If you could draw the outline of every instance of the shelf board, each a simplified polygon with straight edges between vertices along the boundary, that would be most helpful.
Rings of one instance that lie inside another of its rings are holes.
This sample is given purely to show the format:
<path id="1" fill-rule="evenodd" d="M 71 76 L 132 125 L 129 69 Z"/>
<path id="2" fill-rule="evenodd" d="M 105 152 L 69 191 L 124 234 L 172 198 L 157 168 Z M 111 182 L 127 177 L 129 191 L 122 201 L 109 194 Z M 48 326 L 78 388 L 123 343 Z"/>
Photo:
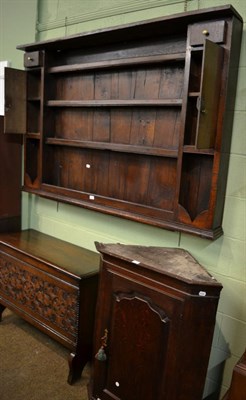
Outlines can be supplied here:
<path id="1" fill-rule="evenodd" d="M 155 64 L 169 62 L 177 62 L 185 60 L 185 52 L 169 54 L 136 57 L 132 57 L 124 59 L 120 59 L 106 60 L 94 62 L 84 63 L 79 63 L 68 65 L 56 66 L 48 68 L 48 73 L 57 73 L 74 72 L 84 70 L 107 69 L 115 67 L 127 67 L 133 65 L 151 64 Z"/>
<path id="2" fill-rule="evenodd" d="M 180 107 L 182 104 L 182 99 L 156 99 L 138 100 L 134 99 L 130 100 L 105 100 L 51 100 L 47 101 L 46 105 L 52 107 L 90 107 L 88 108 L 95 107 L 129 107 L 138 106 L 142 107 L 142 106 L 146 107 L 169 106 L 171 107 L 176 106 Z"/>
<path id="3" fill-rule="evenodd" d="M 196 91 L 192 91 L 188 93 L 188 96 L 191 97 L 199 97 L 201 94 L 201 92 Z"/>
<path id="4" fill-rule="evenodd" d="M 197 46 L 191 46 L 191 51 L 195 53 L 196 52 L 202 52 L 204 49 L 204 45 L 201 45 Z"/>
<path id="5" fill-rule="evenodd" d="M 40 134 L 39 132 L 35 133 L 37 132 L 27 132 L 26 134 L 26 138 L 29 139 L 40 139 Z"/>
<path id="6" fill-rule="evenodd" d="M 84 192 L 78 192 L 71 189 L 67 189 L 43 183 L 40 188 L 24 186 L 22 188 L 23 191 L 60 202 L 68 203 L 68 192 L 70 196 L 69 203 L 74 205 L 83 207 L 97 211 L 104 212 L 108 214 L 119 216 L 124 216 L 138 222 L 140 216 L 136 211 L 132 215 L 132 211 L 120 210 L 113 207 L 107 206 L 86 200 L 83 197 Z M 163 218 L 163 215 L 154 218 L 154 226 L 177 231 L 177 230 L 185 233 L 196 234 L 201 237 L 212 240 L 219 238 L 223 234 L 222 227 L 211 229 L 202 228 L 194 226 L 190 227 L 176 221 L 173 221 L 171 217 L 171 212 L 163 211 L 159 214 L 166 212 L 168 214 L 168 218 Z M 148 224 L 153 225 L 153 218 L 147 215 L 141 215 L 143 221 Z M 119 199 L 116 204 L 123 203 Z"/>
<path id="7" fill-rule="evenodd" d="M 27 101 L 32 102 L 40 102 L 41 100 L 41 98 L 37 96 L 33 97 L 35 96 L 31 97 L 29 97 L 28 96 Z"/>
<path id="8" fill-rule="evenodd" d="M 199 154 L 210 155 L 214 155 L 215 151 L 214 149 L 198 149 L 193 145 L 186 145 L 183 147 L 183 151 L 184 153 L 195 154 Z"/>
<path id="9" fill-rule="evenodd" d="M 121 152 L 150 155 L 166 157 L 177 158 L 178 156 L 178 150 L 174 149 L 167 149 L 155 147 L 133 145 L 129 144 L 129 145 L 117 143 L 102 142 L 86 141 L 74 140 L 54 138 L 47 138 L 45 143 L 51 145 L 67 146 L 74 147 L 94 149 L 101 150 L 108 150 L 117 152 Z"/>

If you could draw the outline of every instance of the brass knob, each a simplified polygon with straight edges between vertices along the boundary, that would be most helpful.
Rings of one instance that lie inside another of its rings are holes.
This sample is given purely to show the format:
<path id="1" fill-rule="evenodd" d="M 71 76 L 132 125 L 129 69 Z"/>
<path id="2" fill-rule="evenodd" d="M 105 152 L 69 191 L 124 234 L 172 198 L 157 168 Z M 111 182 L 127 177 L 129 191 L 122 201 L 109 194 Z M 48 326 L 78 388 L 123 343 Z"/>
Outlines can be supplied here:
<path id="1" fill-rule="evenodd" d="M 28 61 L 33 61 L 33 58 L 29 56 L 28 57 Z"/>
<path id="2" fill-rule="evenodd" d="M 203 35 L 208 36 L 209 36 L 209 34 L 208 30 L 204 29 L 202 32 Z"/>

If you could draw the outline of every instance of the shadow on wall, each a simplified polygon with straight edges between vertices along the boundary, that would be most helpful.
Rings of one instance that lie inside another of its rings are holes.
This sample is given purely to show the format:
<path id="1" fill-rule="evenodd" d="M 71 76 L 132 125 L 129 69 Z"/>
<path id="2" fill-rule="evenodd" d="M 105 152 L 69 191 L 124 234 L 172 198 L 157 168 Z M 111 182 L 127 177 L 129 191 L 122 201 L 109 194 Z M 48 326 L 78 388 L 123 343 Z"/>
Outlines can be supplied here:
<path id="1" fill-rule="evenodd" d="M 225 363 L 226 361 L 231 355 L 228 342 L 227 343 L 225 339 L 217 323 L 216 322 L 215 330 L 208 368 L 205 386 L 203 397 L 203 400 L 219 400 L 220 395 Z"/>

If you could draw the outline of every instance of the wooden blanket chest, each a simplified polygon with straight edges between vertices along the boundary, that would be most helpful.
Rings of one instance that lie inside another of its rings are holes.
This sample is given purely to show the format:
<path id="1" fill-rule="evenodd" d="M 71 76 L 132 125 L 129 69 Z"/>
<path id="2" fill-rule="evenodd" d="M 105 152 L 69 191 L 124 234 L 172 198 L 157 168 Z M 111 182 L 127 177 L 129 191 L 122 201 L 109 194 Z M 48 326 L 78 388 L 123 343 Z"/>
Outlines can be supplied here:
<path id="1" fill-rule="evenodd" d="M 0 235 L 0 320 L 5 306 L 65 346 L 70 350 L 69 359 L 69 370 L 68 381 L 71 385 L 81 374 L 83 368 L 91 357 L 95 305 L 96 301 L 99 263 L 99 255 L 89 250 L 82 248 L 33 230 L 27 230 L 13 233 L 5 233 Z"/>

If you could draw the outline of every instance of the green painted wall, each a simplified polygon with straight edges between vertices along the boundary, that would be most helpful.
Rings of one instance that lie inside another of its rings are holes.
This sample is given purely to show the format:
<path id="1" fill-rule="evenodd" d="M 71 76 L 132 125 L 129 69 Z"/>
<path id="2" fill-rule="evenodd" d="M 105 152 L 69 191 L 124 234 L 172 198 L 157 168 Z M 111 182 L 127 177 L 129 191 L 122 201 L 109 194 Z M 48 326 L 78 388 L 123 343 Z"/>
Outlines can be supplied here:
<path id="1" fill-rule="evenodd" d="M 0 61 L 6 60 L 11 61 L 11 67 L 23 69 L 23 53 L 17 50 L 16 51 L 16 46 L 21 43 L 25 43 L 35 41 L 35 40 L 37 9 L 37 0 L 0 0 Z"/>
<path id="2" fill-rule="evenodd" d="M 43 232 L 85 247 L 95 250 L 94 241 L 105 242 L 119 242 L 133 244 L 178 247 L 186 249 L 220 281 L 224 287 L 219 304 L 216 327 L 205 390 L 206 396 L 220 385 L 221 368 L 225 360 L 221 394 L 221 398 L 230 384 L 232 369 L 246 347 L 246 141 L 245 137 L 246 115 L 246 37 L 244 24 L 244 30 L 239 73 L 228 181 L 223 223 L 224 235 L 214 242 L 188 235 L 156 228 L 72 206 L 47 200 L 23 193 L 23 228 L 31 227 Z M 227 1 L 217 0 L 190 0 L 186 1 L 170 0 L 85 0 L 38 0 L 37 39 L 43 40 L 101 28 L 190 10 L 227 4 Z M 34 41 L 35 33 L 35 13 L 31 13 L 28 4 L 34 8 L 35 0 L 0 0 L 0 12 L 5 24 L 4 33 L 1 21 L 0 28 L 1 37 L 0 58 L 5 59 L 7 55 L 19 66 L 19 58 L 16 54 L 15 45 Z M 230 0 L 232 4 L 246 21 L 246 2 L 242 0 Z M 16 16 L 16 2 L 22 11 Z M 18 32 L 11 31 L 14 26 L 18 26 Z M 26 24 L 30 22 L 32 17 L 32 29 Z M 25 6 L 28 14 L 24 12 Z"/>

